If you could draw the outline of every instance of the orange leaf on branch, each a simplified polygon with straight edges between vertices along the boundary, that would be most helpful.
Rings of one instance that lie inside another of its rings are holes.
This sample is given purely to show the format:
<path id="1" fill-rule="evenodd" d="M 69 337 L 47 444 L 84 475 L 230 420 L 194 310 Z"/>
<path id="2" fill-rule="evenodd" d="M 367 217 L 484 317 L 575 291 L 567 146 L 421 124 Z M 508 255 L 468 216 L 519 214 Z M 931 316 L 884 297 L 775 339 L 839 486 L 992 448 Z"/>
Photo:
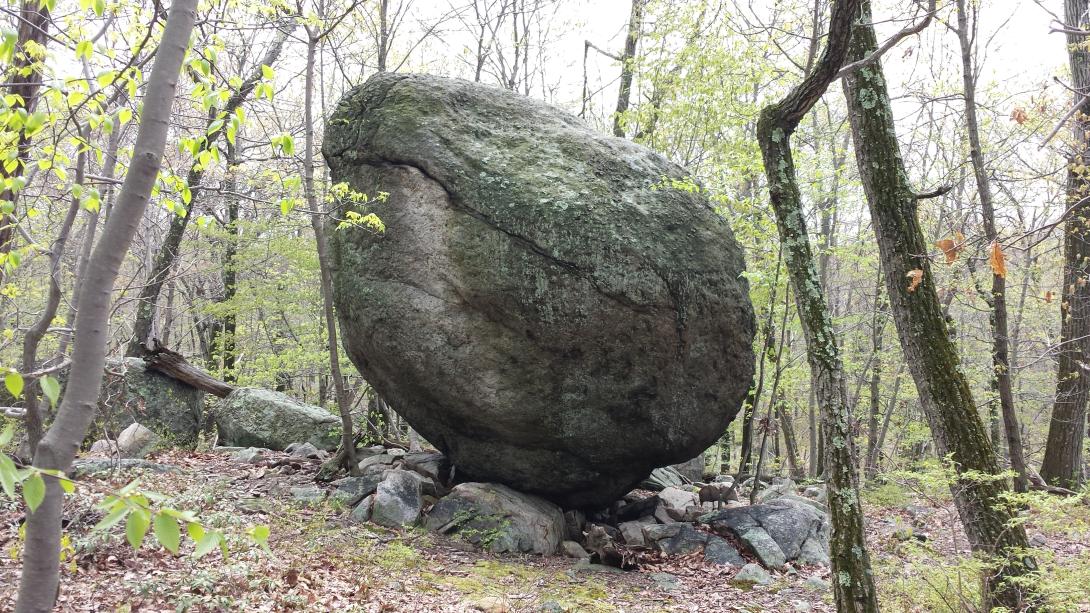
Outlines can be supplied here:
<path id="1" fill-rule="evenodd" d="M 990 250 L 989 263 L 995 275 L 1005 278 L 1007 272 L 1005 264 L 1005 257 L 998 241 L 991 243 Z"/>
<path id="2" fill-rule="evenodd" d="M 1023 107 L 1015 107 L 1010 116 L 1010 119 L 1020 125 L 1024 125 L 1028 118 L 1028 114 Z"/>
<path id="3" fill-rule="evenodd" d="M 939 248 L 944 254 L 946 263 L 951 264 L 956 260 L 965 247 L 965 236 L 958 230 L 953 237 L 940 240 L 935 243 L 935 246 Z"/>

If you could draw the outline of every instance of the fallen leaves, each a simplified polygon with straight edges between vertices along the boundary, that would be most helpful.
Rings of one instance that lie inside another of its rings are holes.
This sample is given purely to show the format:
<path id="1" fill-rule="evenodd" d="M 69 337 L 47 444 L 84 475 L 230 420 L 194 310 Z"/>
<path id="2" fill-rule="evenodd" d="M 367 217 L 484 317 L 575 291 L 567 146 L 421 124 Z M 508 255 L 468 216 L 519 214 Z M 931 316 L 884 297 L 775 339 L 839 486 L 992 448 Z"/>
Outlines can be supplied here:
<path id="1" fill-rule="evenodd" d="M 910 279 L 908 291 L 913 293 L 922 281 L 924 273 L 922 269 L 913 269 L 906 274 L 906 277 Z"/>

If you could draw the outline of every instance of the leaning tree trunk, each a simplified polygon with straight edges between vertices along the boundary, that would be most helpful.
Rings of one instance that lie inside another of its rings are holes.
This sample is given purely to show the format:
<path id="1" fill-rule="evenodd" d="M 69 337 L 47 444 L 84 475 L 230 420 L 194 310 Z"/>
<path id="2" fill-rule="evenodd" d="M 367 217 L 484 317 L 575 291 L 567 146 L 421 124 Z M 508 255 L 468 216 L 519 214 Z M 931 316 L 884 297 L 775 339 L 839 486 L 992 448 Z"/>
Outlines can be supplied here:
<path id="1" fill-rule="evenodd" d="M 992 353 L 994 382 L 997 389 L 1011 467 L 1015 474 L 1015 490 L 1021 492 L 1028 491 L 1029 481 L 1021 437 L 1021 429 L 1014 404 L 1009 352 L 1008 314 L 1005 283 L 1005 272 L 993 270 L 990 299 L 993 343 Z M 999 239 L 995 221 L 995 212 L 990 180 L 986 170 L 977 114 L 976 93 L 976 79 L 973 66 L 968 17 L 965 0 L 957 0 L 957 30 L 961 49 L 962 69 L 966 123 L 970 146 L 970 155 L 979 197 L 984 228 L 989 243 L 996 244 Z"/>
<path id="2" fill-rule="evenodd" d="M 1082 463 L 1087 421 L 1086 416 L 1087 401 L 1090 396 L 1090 374 L 1083 367 L 1090 362 L 1090 266 L 1085 256 L 1090 253 L 1090 178 L 1086 169 L 1090 158 L 1090 99 L 1084 96 L 1090 89 L 1090 50 L 1086 45 L 1086 36 L 1078 32 L 1088 25 L 1089 0 L 1064 0 L 1065 19 L 1068 30 L 1067 43 L 1075 102 L 1081 108 L 1074 114 L 1072 130 L 1074 153 L 1068 160 L 1067 189 L 1067 206 L 1074 209 L 1068 212 L 1064 226 L 1064 258 L 1062 298 L 1060 302 L 1061 329 L 1055 402 L 1052 412 L 1044 458 L 1040 473 L 1042 478 L 1050 484 L 1070 488 L 1077 488 L 1085 479 Z"/>
<path id="3" fill-rule="evenodd" d="M 848 52 L 852 24 L 859 12 L 860 0 L 839 0 L 833 5 L 825 50 L 819 62 L 805 79 L 782 100 L 762 110 L 757 129 L 771 201 L 806 343 L 812 383 L 821 412 L 821 425 L 826 443 L 824 450 L 832 529 L 831 550 L 835 599 L 839 611 L 867 612 L 879 610 L 866 546 L 862 508 L 860 504 L 854 439 L 841 359 L 830 316 L 816 270 L 807 230 L 792 156 L 791 137 L 806 113 L 810 111 L 834 79 Z"/>
<path id="4" fill-rule="evenodd" d="M 978 413 L 967 382 L 958 367 L 957 349 L 948 335 L 947 326 L 933 280 L 925 242 L 916 211 L 918 198 L 909 183 L 900 150 L 881 64 L 876 61 L 847 75 L 844 88 L 849 108 L 858 167 L 873 220 L 887 292 L 903 352 L 913 378 L 940 457 L 950 457 L 959 479 L 950 487 L 972 548 L 997 560 L 996 571 L 985 573 L 985 601 L 988 606 L 1002 605 L 1016 610 L 1028 602 L 1024 587 L 1011 580 L 1036 569 L 1034 558 L 1024 555 L 1027 542 L 1024 527 L 1013 522 L 1015 514 L 1002 498 L 1008 489 L 1004 481 L 994 476 L 1000 473 L 984 425 Z M 852 35 L 852 60 L 860 60 L 873 54 L 877 47 L 868 0 L 863 1 L 863 14 Z"/>
<path id="5" fill-rule="evenodd" d="M 187 172 L 186 185 L 190 190 L 191 198 L 183 216 L 173 216 L 166 236 L 155 257 L 152 267 L 137 301 L 137 311 L 133 326 L 133 333 L 126 349 L 126 356 L 139 356 L 143 345 L 150 340 L 159 296 L 180 252 L 181 243 L 202 191 L 201 182 L 207 169 L 196 160 Z M 293 21 L 283 26 L 265 55 L 228 99 L 222 109 L 218 109 L 208 117 L 205 128 L 206 149 L 211 149 L 225 131 L 217 118 L 222 112 L 224 117 L 231 117 L 254 90 L 263 77 L 263 66 L 273 66 L 295 26 Z M 220 129 L 211 129 L 217 120 L 221 125 Z"/>
<path id="6" fill-rule="evenodd" d="M 323 216 L 323 206 L 317 198 L 314 181 L 314 130 L 312 105 L 313 101 L 316 45 L 320 42 L 317 34 L 309 34 L 307 49 L 304 90 L 304 130 L 305 138 L 303 179 L 306 202 L 311 214 L 311 223 L 315 235 L 320 277 L 320 286 L 327 336 L 330 371 L 342 425 L 342 439 L 336 457 L 350 472 L 355 473 L 357 466 L 351 409 L 351 403 L 340 367 L 338 331 L 333 299 L 331 264 L 328 239 Z"/>
<path id="7" fill-rule="evenodd" d="M 195 20 L 197 0 L 173 0 L 143 100 L 140 127 L 134 146 L 131 163 L 114 209 L 105 226 L 102 239 L 87 266 L 87 275 L 79 296 L 73 347 L 73 360 L 64 396 L 55 419 L 38 446 L 33 465 L 46 470 L 67 471 L 94 415 L 103 377 L 114 283 L 145 209 L 161 165 L 178 78 Z M 46 495 L 36 510 L 27 514 L 23 563 L 16 613 L 44 613 L 51 611 L 58 594 L 63 504 L 63 493 L 56 477 L 46 477 Z"/>

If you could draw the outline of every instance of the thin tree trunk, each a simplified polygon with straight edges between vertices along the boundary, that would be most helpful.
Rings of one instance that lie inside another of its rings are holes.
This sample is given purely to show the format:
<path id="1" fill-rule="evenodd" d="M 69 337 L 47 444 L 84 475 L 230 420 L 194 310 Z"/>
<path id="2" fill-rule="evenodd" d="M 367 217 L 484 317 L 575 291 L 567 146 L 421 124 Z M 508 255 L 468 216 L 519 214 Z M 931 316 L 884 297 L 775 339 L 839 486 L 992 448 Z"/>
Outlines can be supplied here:
<path id="1" fill-rule="evenodd" d="M 21 98 L 23 107 L 28 114 L 34 112 L 42 82 L 42 71 L 43 61 L 27 51 L 28 44 L 44 50 L 49 39 L 50 12 L 45 3 L 38 0 L 24 0 L 20 8 L 14 58 L 11 67 L 5 74 L 9 75 L 8 93 Z M 24 174 L 31 143 L 29 135 L 21 131 L 17 142 L 16 157 L 17 163 L 10 172 L 0 163 L 0 180 Z M 0 255 L 7 255 L 14 245 L 15 225 L 17 221 L 15 209 L 0 217 Z M 10 190 L 2 190 L 0 194 L 0 201 L 16 203 L 18 194 Z M 0 281 L 4 280 L 4 268 L 0 266 Z"/>
<path id="2" fill-rule="evenodd" d="M 1021 436 L 1021 429 L 1014 404 L 1009 357 L 1008 314 L 1006 298 L 1005 275 L 992 273 L 991 303 L 993 314 L 993 346 L 992 353 L 995 385 L 997 389 L 1011 467 L 1016 474 L 1014 485 L 1015 492 L 1027 492 L 1029 483 Z M 995 222 L 995 212 L 990 180 L 986 169 L 977 116 L 976 91 L 976 79 L 973 64 L 968 19 L 965 0 L 957 0 L 957 30 L 961 49 L 962 69 L 966 121 L 970 147 L 970 155 L 982 211 L 985 234 L 990 243 L 997 244 L 999 237 Z"/>
<path id="3" fill-rule="evenodd" d="M 186 185 L 190 190 L 191 199 L 183 216 L 172 216 L 170 227 L 158 251 L 137 302 L 137 313 L 133 325 L 133 334 L 126 348 L 126 356 L 140 356 L 142 346 L 150 339 L 158 298 L 180 252 L 181 243 L 199 200 L 202 188 L 201 183 L 206 170 L 200 163 L 195 161 L 187 174 Z M 243 104 L 263 77 L 262 66 L 273 66 L 294 27 L 294 21 L 284 25 L 263 58 L 227 101 L 215 114 L 224 113 L 228 118 Z M 209 130 L 216 117 L 210 116 L 205 126 L 206 141 L 205 148 L 211 149 L 225 129 Z"/>
<path id="4" fill-rule="evenodd" d="M 821 424 L 826 444 L 824 449 L 832 530 L 831 551 L 834 596 L 839 612 L 869 612 L 879 610 L 866 544 L 863 513 L 859 501 L 858 475 L 850 409 L 847 405 L 844 376 L 839 350 L 812 253 L 792 156 L 791 138 L 802 119 L 813 107 L 835 78 L 847 55 L 852 24 L 859 13 L 860 0 L 839 0 L 832 5 L 825 51 L 811 72 L 781 101 L 762 109 L 757 132 L 772 204 L 805 338 L 812 382 L 821 411 Z"/>
<path id="5" fill-rule="evenodd" d="M 1024 527 L 1013 522 L 1015 514 L 1002 498 L 1008 488 L 1003 481 L 986 477 L 1000 472 L 967 382 L 958 367 L 957 350 L 949 335 L 931 273 L 927 247 L 916 212 L 917 196 L 908 183 L 880 60 L 847 75 L 844 88 L 848 102 L 858 167 L 873 220 L 891 308 L 905 358 L 912 375 L 940 457 L 951 457 L 959 479 L 950 487 L 973 551 L 996 557 L 997 569 L 985 573 L 984 589 L 986 609 L 998 605 L 1017 610 L 1027 603 L 1027 589 L 1011 580 L 1036 569 L 1035 559 L 1023 553 L 1028 546 Z M 863 1 L 863 13 L 852 34 L 852 60 L 864 59 L 878 49 L 868 0 Z"/>
<path id="6" fill-rule="evenodd" d="M 623 115 L 629 109 L 634 71 L 635 56 L 639 40 L 642 23 L 642 16 L 645 0 L 632 0 L 624 51 L 621 57 L 621 73 L 617 104 L 613 120 L 613 135 L 622 139 L 625 135 Z"/>
<path id="7" fill-rule="evenodd" d="M 224 289 L 220 304 L 226 305 L 223 316 L 210 326 L 208 369 L 219 372 L 220 378 L 227 382 L 237 382 L 235 367 L 237 320 L 236 307 L 232 304 L 237 292 L 237 259 L 240 237 L 239 217 L 240 211 L 238 175 L 235 167 L 238 163 L 236 147 L 228 142 L 225 163 L 227 170 L 227 176 L 225 181 L 226 215 L 224 227 L 227 237 L 224 249 L 222 279 Z"/>
<path id="8" fill-rule="evenodd" d="M 49 288 L 45 307 L 39 317 L 27 331 L 23 340 L 21 373 L 29 373 L 36 370 L 39 346 L 53 321 L 59 308 L 62 296 L 61 279 L 61 262 L 65 252 L 69 236 L 80 209 L 80 197 L 72 196 L 67 214 L 62 222 L 56 238 L 50 248 Z M 40 387 L 36 378 L 27 378 L 24 382 L 27 439 L 30 455 L 33 457 L 44 430 L 44 407 L 39 406 L 39 397 Z M 77 156 L 74 185 L 82 187 L 84 179 L 87 158 L 85 150 L 81 149 Z M 82 130 L 81 137 L 86 137 L 86 130 Z"/>
<path id="9" fill-rule="evenodd" d="M 776 411 L 784 444 L 784 450 L 792 479 L 798 481 L 802 479 L 805 475 L 798 456 L 796 439 L 792 422 L 790 417 L 785 409 L 786 403 L 786 399 L 782 391 L 776 404 Z"/>
<path id="10" fill-rule="evenodd" d="M 1083 462 L 1084 438 L 1087 434 L 1086 406 L 1090 391 L 1090 375 L 1084 367 L 1090 363 L 1090 285 L 1087 281 L 1090 269 L 1086 256 L 1090 251 L 1090 226 L 1086 223 L 1090 215 L 1090 179 L 1085 168 L 1090 160 L 1090 99 L 1083 97 L 1090 89 L 1090 51 L 1086 45 L 1086 36 L 1075 32 L 1088 25 L 1089 0 L 1064 0 L 1065 21 L 1068 29 L 1067 43 L 1075 100 L 1080 106 L 1073 119 L 1073 140 L 1075 151 L 1068 161 L 1067 189 L 1067 206 L 1075 209 L 1068 214 L 1064 226 L 1064 253 L 1063 288 L 1060 303 L 1061 326 L 1056 393 L 1040 475 L 1047 483 L 1074 489 L 1084 483 Z"/>
<path id="11" fill-rule="evenodd" d="M 879 423 L 881 410 L 880 395 L 884 331 L 886 322 L 884 316 L 881 312 L 883 306 L 881 290 L 881 270 L 879 270 L 878 284 L 875 289 L 874 310 L 872 324 L 872 335 L 873 361 L 869 382 L 869 408 L 867 449 L 864 467 L 864 473 L 869 480 L 877 474 L 877 461 L 879 438 Z"/>
<path id="12" fill-rule="evenodd" d="M 161 164 L 179 74 L 196 15 L 196 0 L 173 0 L 143 100 L 140 128 L 133 149 L 132 160 L 113 213 L 106 224 L 102 239 L 92 256 L 78 301 L 72 364 L 64 396 L 56 418 L 39 444 L 34 459 L 34 466 L 49 470 L 67 471 L 94 415 L 104 373 L 106 348 L 110 330 L 108 323 L 116 278 L 146 207 Z M 36 510 L 27 514 L 23 562 L 16 613 L 46 613 L 51 611 L 58 595 L 63 493 L 56 478 L 46 476 L 46 495 Z"/>
<path id="13" fill-rule="evenodd" d="M 334 310 L 328 239 L 324 223 L 323 206 L 317 197 L 314 181 L 314 126 L 312 106 L 313 102 L 316 48 L 320 41 L 319 36 L 308 28 L 308 39 L 304 99 L 304 131 L 305 139 L 303 167 L 304 171 L 303 180 L 307 208 L 311 211 L 311 224 L 315 235 L 320 277 L 320 286 L 327 337 L 331 376 L 342 424 L 342 441 L 337 456 L 350 471 L 355 471 L 357 466 L 351 411 L 351 405 L 340 368 L 339 347 L 336 316 Z"/>

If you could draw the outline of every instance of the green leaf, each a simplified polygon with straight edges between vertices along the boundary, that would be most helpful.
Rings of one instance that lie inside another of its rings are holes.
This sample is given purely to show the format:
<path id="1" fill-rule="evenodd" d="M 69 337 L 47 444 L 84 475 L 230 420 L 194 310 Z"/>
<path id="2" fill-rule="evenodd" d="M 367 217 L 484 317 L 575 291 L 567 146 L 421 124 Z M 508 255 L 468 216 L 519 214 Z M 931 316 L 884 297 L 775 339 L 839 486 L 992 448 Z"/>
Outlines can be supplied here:
<path id="1" fill-rule="evenodd" d="M 94 526 L 93 531 L 98 532 L 107 531 L 115 525 L 128 513 L 129 509 L 123 502 L 113 507 L 110 513 Z"/>
<path id="2" fill-rule="evenodd" d="M 105 0 L 94 0 L 93 5 L 93 9 L 95 14 L 100 17 L 104 14 L 105 10 Z"/>
<path id="3" fill-rule="evenodd" d="M 266 65 L 261 66 L 262 77 L 267 80 L 272 80 L 275 76 L 275 72 L 271 67 Z"/>
<path id="4" fill-rule="evenodd" d="M 10 457 L 4 454 L 0 453 L 0 486 L 8 497 L 15 498 L 15 484 L 18 476 L 16 467 Z"/>
<path id="5" fill-rule="evenodd" d="M 177 554 L 179 548 L 181 535 L 180 532 L 180 527 L 176 519 L 162 512 L 158 512 L 154 517 L 154 533 L 157 540 L 167 549 L 173 554 Z"/>
<path id="6" fill-rule="evenodd" d="M 150 517 L 147 510 L 140 508 L 136 508 L 131 511 L 126 522 L 126 536 L 129 543 L 134 549 L 139 549 L 146 535 L 150 522 Z"/>
<path id="7" fill-rule="evenodd" d="M 52 376 L 46 375 L 40 379 L 39 384 L 43 393 L 49 400 L 52 406 L 56 407 L 59 398 L 60 388 L 59 382 Z"/>
<path id="8" fill-rule="evenodd" d="M 222 536 L 219 532 L 214 531 L 210 531 L 205 533 L 197 543 L 193 554 L 195 558 L 200 558 L 207 554 L 216 548 L 220 543 Z"/>
<path id="9" fill-rule="evenodd" d="M 14 433 L 14 423 L 9 422 L 3 430 L 4 431 L 0 431 L 0 447 L 8 444 L 13 439 Z"/>
<path id="10" fill-rule="evenodd" d="M 44 499 L 45 493 L 45 484 L 40 474 L 35 471 L 23 484 L 23 496 L 26 503 L 31 512 L 35 511 Z"/>
<path id="11" fill-rule="evenodd" d="M 7 389 L 14 397 L 19 398 L 22 394 L 24 387 L 24 381 L 22 376 L 18 373 L 13 371 L 8 373 L 5 377 L 5 385 Z"/>
<path id="12" fill-rule="evenodd" d="M 186 526 L 187 533 L 194 542 L 198 542 L 205 536 L 205 530 L 200 524 L 194 521 L 189 521 Z"/>
<path id="13" fill-rule="evenodd" d="M 57 476 L 58 482 L 64 493 L 69 494 L 73 493 L 75 490 L 75 485 L 73 481 L 62 474 Z"/>

